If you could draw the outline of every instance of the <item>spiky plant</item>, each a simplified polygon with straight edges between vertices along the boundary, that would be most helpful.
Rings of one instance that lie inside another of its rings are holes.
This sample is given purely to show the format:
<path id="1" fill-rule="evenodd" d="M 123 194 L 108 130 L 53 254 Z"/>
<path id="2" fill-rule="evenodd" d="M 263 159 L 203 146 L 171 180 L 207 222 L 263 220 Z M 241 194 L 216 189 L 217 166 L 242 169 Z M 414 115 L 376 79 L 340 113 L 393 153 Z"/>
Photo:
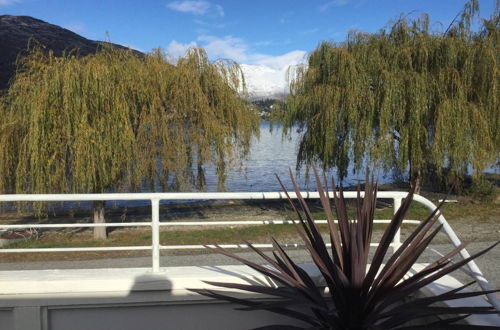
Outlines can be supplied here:
<path id="1" fill-rule="evenodd" d="M 439 216 L 438 208 L 414 230 L 390 257 L 387 253 L 394 236 L 400 227 L 413 199 L 414 189 L 410 191 L 383 234 L 370 262 L 369 255 L 377 193 L 377 184 L 367 182 L 363 196 L 358 186 L 356 221 L 349 221 L 342 188 L 337 193 L 332 177 L 333 204 L 329 197 L 327 184 L 323 187 L 316 171 L 314 171 L 321 202 L 327 218 L 331 248 L 328 247 L 314 222 L 312 214 L 292 175 L 292 182 L 298 201 L 298 207 L 282 185 L 290 203 L 298 216 L 298 223 L 294 223 L 313 261 L 324 279 L 325 286 L 318 286 L 303 268 L 294 263 L 277 241 L 272 238 L 274 259 L 247 242 L 248 246 L 265 260 L 270 265 L 264 266 L 245 259 L 216 245 L 213 249 L 244 264 L 274 280 L 279 285 L 272 287 L 248 284 L 205 282 L 210 285 L 268 295 L 278 299 L 269 301 L 258 301 L 231 297 L 217 291 L 201 289 L 192 290 L 199 294 L 243 305 L 242 310 L 264 310 L 288 316 L 308 324 L 306 328 L 286 325 L 273 325 L 257 329 L 418 329 L 422 327 L 407 325 L 411 321 L 425 322 L 426 317 L 439 315 L 439 320 L 425 326 L 434 329 L 447 329 L 452 326 L 461 329 L 491 328 L 492 327 L 457 324 L 471 314 L 482 314 L 499 313 L 492 307 L 443 307 L 441 303 L 445 301 L 476 296 L 498 291 L 465 292 L 461 290 L 475 282 L 436 296 L 407 299 L 429 284 L 463 266 L 473 259 L 492 249 L 496 244 L 466 259 L 452 263 L 450 259 L 463 249 L 463 245 L 456 248 L 450 253 L 409 277 L 409 271 L 442 227 L 434 226 Z M 336 211 L 338 226 L 334 221 L 332 203 Z"/>

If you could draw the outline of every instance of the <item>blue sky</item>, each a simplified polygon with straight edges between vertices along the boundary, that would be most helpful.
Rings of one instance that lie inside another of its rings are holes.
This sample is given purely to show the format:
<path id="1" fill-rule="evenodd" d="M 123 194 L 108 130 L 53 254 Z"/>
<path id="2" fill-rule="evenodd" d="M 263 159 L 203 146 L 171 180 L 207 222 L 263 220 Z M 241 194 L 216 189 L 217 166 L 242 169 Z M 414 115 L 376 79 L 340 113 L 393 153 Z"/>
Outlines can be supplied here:
<path id="1" fill-rule="evenodd" d="M 278 69 L 301 60 L 323 40 L 343 41 L 350 28 L 374 33 L 389 21 L 396 19 L 400 14 L 414 11 L 413 16 L 425 12 L 430 14 L 431 22 L 440 22 L 446 27 L 464 5 L 465 0 L 291 0 L 174 0 L 77 0 L 0 0 L 0 14 L 29 15 L 69 29 L 91 39 L 105 40 L 107 32 L 111 41 L 144 51 L 160 46 L 175 56 L 182 55 L 189 46 L 204 46 L 211 58 L 229 58 L 245 64 L 262 65 Z M 495 0 L 480 0 L 481 16 L 489 16 L 495 7 Z M 441 28 L 436 24 L 435 29 Z"/>

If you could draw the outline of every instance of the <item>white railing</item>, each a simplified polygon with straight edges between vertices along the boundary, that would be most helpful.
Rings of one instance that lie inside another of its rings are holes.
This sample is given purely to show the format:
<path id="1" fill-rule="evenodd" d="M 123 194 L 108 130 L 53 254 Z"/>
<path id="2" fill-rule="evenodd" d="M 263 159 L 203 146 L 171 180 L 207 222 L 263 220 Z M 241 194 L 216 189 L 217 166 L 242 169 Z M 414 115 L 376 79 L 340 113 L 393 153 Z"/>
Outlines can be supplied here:
<path id="1" fill-rule="evenodd" d="M 89 247 L 63 248 L 0 248 L 0 253 L 55 252 L 117 251 L 144 250 L 152 250 L 152 272 L 160 272 L 160 250 L 203 249 L 204 245 L 160 245 L 160 226 L 200 226 L 235 225 L 284 224 L 292 224 L 291 220 L 260 220 L 238 221 L 216 221 L 196 222 L 192 221 L 180 222 L 160 222 L 160 214 L 159 209 L 160 201 L 205 200 L 286 200 L 286 195 L 282 192 L 216 192 L 214 193 L 119 193 L 97 194 L 22 194 L 0 195 L 0 202 L 42 202 L 89 201 L 141 201 L 150 200 L 152 217 L 150 222 L 105 223 L 67 224 L 42 224 L 0 225 L 0 229 L 8 230 L 34 228 L 131 227 L 151 227 L 152 241 L 150 246 Z M 473 259 L 467 265 L 471 274 L 483 290 L 491 290 L 491 287 Z M 408 195 L 403 192 L 380 192 L 376 193 L 378 199 L 393 199 L 394 213 L 401 207 L 401 201 Z M 449 238 L 452 244 L 456 247 L 460 246 L 461 242 L 444 217 L 440 214 L 438 221 L 443 225 L 442 230 Z M 432 212 L 437 206 L 427 199 L 419 195 L 414 195 L 414 201 L 423 205 Z M 402 244 L 399 229 L 391 245 L 395 251 Z M 495 308 L 500 309 L 500 303 L 495 294 L 489 294 L 488 299 Z M 315 192 L 301 192 L 303 197 L 309 199 L 319 199 L 319 194 Z M 249 248 L 244 244 L 222 244 L 221 247 L 228 248 Z M 357 192 L 344 192 L 344 197 L 351 199 L 357 198 Z M 464 259 L 471 256 L 466 249 L 462 249 L 460 254 Z M 265 248 L 272 247 L 272 244 L 254 244 L 259 248 Z M 404 220 L 405 224 L 417 224 L 421 221 L 411 220 Z M 375 220 L 375 223 L 389 223 L 389 220 Z M 288 193 L 292 199 L 297 199 L 295 193 Z M 289 244 L 284 246 L 295 247 L 299 244 Z M 319 220 L 318 223 L 326 223 L 326 221 Z M 334 197 L 331 191 L 329 196 Z"/>

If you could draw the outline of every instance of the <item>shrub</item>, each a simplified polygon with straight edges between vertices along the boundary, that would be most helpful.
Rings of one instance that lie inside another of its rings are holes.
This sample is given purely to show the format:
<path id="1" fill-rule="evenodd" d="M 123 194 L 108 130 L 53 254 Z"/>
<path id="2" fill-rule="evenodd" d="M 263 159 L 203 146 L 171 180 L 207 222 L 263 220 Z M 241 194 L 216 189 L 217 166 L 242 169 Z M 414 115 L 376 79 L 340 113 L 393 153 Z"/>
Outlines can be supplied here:
<path id="1" fill-rule="evenodd" d="M 494 196 L 496 189 L 494 184 L 483 177 L 473 180 L 471 185 L 465 190 L 465 194 L 479 200 L 491 200 Z"/>
<path id="2" fill-rule="evenodd" d="M 248 242 L 249 247 L 264 259 L 270 266 L 264 266 L 242 258 L 235 254 L 218 246 L 212 249 L 244 264 L 274 280 L 277 285 L 272 287 L 250 284 L 205 282 L 214 286 L 264 294 L 277 298 L 276 300 L 259 301 L 230 297 L 219 291 L 199 289 L 193 291 L 203 295 L 243 305 L 242 310 L 264 310 L 288 316 L 308 324 L 307 328 L 278 325 L 267 326 L 260 329 L 418 329 L 425 326 L 409 326 L 407 322 L 424 322 L 428 316 L 439 316 L 439 320 L 430 322 L 425 328 L 446 329 L 452 326 L 462 329 L 492 328 L 488 327 L 456 324 L 472 314 L 499 313 L 492 307 L 442 307 L 439 303 L 450 300 L 476 296 L 499 291 L 463 292 L 473 282 L 440 295 L 407 299 L 432 282 L 450 273 L 493 248 L 496 244 L 466 259 L 452 263 L 450 259 L 463 249 L 464 245 L 458 247 L 448 254 L 409 277 L 408 272 L 439 231 L 442 225 L 435 226 L 439 216 L 438 208 L 412 232 L 392 255 L 387 255 L 393 238 L 400 227 L 412 201 L 414 190 L 409 193 L 387 227 L 369 264 L 369 255 L 378 185 L 368 181 L 363 198 L 359 186 L 356 206 L 357 222 L 348 219 L 342 188 L 337 193 L 333 180 L 331 185 L 334 191 L 333 202 L 328 195 L 328 187 L 325 179 L 324 188 L 315 170 L 318 193 L 327 218 L 331 248 L 327 246 L 314 221 L 308 206 L 292 177 L 293 186 L 299 202 L 295 204 L 285 190 L 290 203 L 298 215 L 298 221 L 293 223 L 324 280 L 325 286 L 318 286 L 303 268 L 295 263 L 273 238 L 274 260 Z M 332 203 L 337 215 L 338 225 L 334 223 Z"/>

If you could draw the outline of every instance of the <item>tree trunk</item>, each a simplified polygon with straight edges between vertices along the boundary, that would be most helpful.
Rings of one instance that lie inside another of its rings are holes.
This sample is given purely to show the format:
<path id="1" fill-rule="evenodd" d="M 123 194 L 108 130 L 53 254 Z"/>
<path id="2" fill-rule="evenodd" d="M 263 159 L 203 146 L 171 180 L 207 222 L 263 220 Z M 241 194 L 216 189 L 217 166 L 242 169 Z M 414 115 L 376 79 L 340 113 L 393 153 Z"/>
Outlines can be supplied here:
<path id="1" fill-rule="evenodd" d="M 422 186 L 422 179 L 421 170 L 417 170 L 416 173 L 411 174 L 410 181 L 410 185 L 413 187 L 415 187 L 415 194 L 420 194 Z"/>
<path id="2" fill-rule="evenodd" d="M 93 204 L 94 223 L 98 224 L 99 223 L 104 223 L 106 222 L 104 214 L 105 206 L 105 202 L 103 201 L 95 201 Z M 94 227 L 94 239 L 97 240 L 106 240 L 107 238 L 107 228 L 105 227 Z"/>

